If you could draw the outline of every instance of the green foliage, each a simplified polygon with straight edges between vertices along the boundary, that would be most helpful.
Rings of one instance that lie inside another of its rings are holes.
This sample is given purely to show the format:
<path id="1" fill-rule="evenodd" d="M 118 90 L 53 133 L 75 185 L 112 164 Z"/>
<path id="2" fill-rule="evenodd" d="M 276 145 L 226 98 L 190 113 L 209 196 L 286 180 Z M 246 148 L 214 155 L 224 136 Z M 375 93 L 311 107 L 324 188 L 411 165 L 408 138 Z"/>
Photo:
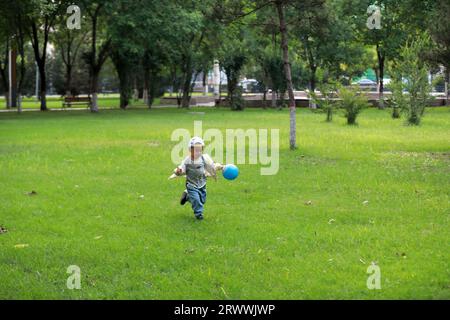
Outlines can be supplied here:
<path id="1" fill-rule="evenodd" d="M 225 56 L 222 62 L 222 66 L 227 76 L 228 82 L 228 99 L 230 106 L 232 110 L 243 110 L 244 107 L 242 99 L 242 90 L 238 85 L 242 68 L 246 60 L 246 56 L 241 52 L 237 51 L 238 52 L 231 52 Z"/>
<path id="2" fill-rule="evenodd" d="M 355 125 L 358 116 L 362 110 L 369 107 L 368 99 L 364 93 L 365 92 L 361 92 L 359 88 L 350 86 L 346 87 L 341 85 L 338 88 L 338 96 L 340 100 L 339 102 L 340 108 L 344 111 L 344 115 L 347 120 L 347 125 Z"/>
<path id="3" fill-rule="evenodd" d="M 333 80 L 329 78 L 325 78 L 325 73 L 321 68 L 317 72 L 317 78 L 318 82 L 317 84 L 317 88 L 320 93 L 319 95 L 314 91 L 310 91 L 309 95 L 313 102 L 317 107 L 317 109 L 310 109 L 314 112 L 322 112 L 326 114 L 326 121 L 331 122 L 333 118 L 333 114 L 338 105 L 335 100 L 336 96 L 336 92 L 338 84 Z"/>
<path id="4" fill-rule="evenodd" d="M 392 108 L 392 118 L 396 119 L 400 118 L 400 111 L 407 103 L 406 97 L 405 96 L 403 92 L 403 88 L 404 86 L 401 78 L 398 78 L 398 74 L 393 72 L 391 77 L 391 81 L 389 85 L 389 87 L 391 90 L 391 97 L 390 104 Z"/>
<path id="5" fill-rule="evenodd" d="M 265 57 L 264 64 L 266 69 L 269 76 L 271 80 L 271 89 L 276 92 L 280 95 L 286 91 L 287 87 L 284 67 L 283 62 L 281 55 L 271 55 Z"/>
<path id="6" fill-rule="evenodd" d="M 74 74 L 90 74 L 90 82 L 101 83 L 100 74 L 103 64 L 114 55 L 115 66 L 124 67 L 141 90 L 144 82 L 147 89 L 156 95 L 170 83 L 176 91 L 183 95 L 183 105 L 188 104 L 194 83 L 194 76 L 211 70 L 213 60 L 218 59 L 223 68 L 231 77 L 229 97 L 232 101 L 241 97 L 234 87 L 238 82 L 240 76 L 255 77 L 265 90 L 270 88 L 282 96 L 286 91 L 286 83 L 280 47 L 280 26 L 274 4 L 280 1 L 204 0 L 168 0 L 163 2 L 156 0 L 80 0 L 75 3 L 81 7 L 82 17 L 82 30 L 68 31 L 65 27 L 66 7 L 74 1 L 64 0 L 26 0 L 16 1 L 0 0 L 0 49 L 3 55 L 7 38 L 14 34 L 17 26 L 21 26 L 26 36 L 25 43 L 30 44 L 30 24 L 33 20 L 37 26 L 40 55 L 46 57 L 42 43 L 48 30 L 49 43 L 55 44 L 55 54 L 59 55 L 62 50 L 61 41 L 74 34 L 83 39 L 79 54 L 83 53 L 83 63 L 79 63 Z M 346 83 L 369 67 L 377 69 L 393 60 L 409 34 L 414 34 L 423 29 L 429 29 L 436 44 L 429 56 L 436 63 L 448 63 L 448 22 L 445 18 L 450 8 L 445 0 L 426 1 L 412 0 L 291 0 L 283 2 L 286 16 L 292 79 L 295 89 L 312 88 L 316 86 L 317 70 L 326 69 L 334 78 Z M 381 8 L 382 28 L 378 30 L 370 30 L 366 27 L 367 7 L 373 3 Z M 58 66 L 47 71 L 52 82 L 52 88 L 59 92 L 69 90 L 62 88 L 63 76 L 56 73 L 65 66 L 58 61 Z M 15 13 L 20 13 L 23 22 L 15 25 L 13 17 Z M 92 43 L 94 19 L 96 23 L 96 42 Z M 29 87 L 33 85 L 32 72 L 27 72 Z M 233 102 L 233 109 L 240 109 L 242 104 Z M 29 44 L 25 51 L 34 52 Z M 86 91 L 81 86 L 73 91 Z M 118 63 L 118 57 L 128 60 Z M 1 69 L 6 69 L 2 60 Z M 3 78 L 1 87 L 6 87 Z M 376 59 L 381 63 L 374 66 Z M 149 77 L 153 79 L 153 83 L 148 82 Z M 31 61 L 26 66 L 30 69 Z"/>
<path id="7" fill-rule="evenodd" d="M 394 108 L 400 108 L 407 118 L 407 123 L 411 125 L 419 125 L 426 106 L 430 103 L 432 86 L 429 84 L 428 73 L 429 68 L 426 62 L 423 58 L 423 53 L 430 45 L 430 38 L 426 35 L 421 36 L 410 40 L 401 49 L 399 59 L 392 67 L 392 73 L 393 75 L 391 88 L 393 93 L 392 97 Z"/>
<path id="8" fill-rule="evenodd" d="M 448 75 L 450 71 L 450 2 L 447 0 L 437 0 L 432 2 L 433 4 L 430 14 L 428 14 L 424 20 L 427 22 L 427 28 L 436 45 L 431 52 L 430 61 L 444 65 L 444 66 Z"/>
<path id="9" fill-rule="evenodd" d="M 218 53 L 221 67 L 222 67 L 227 77 L 228 102 L 232 110 L 243 110 L 244 107 L 242 99 L 242 90 L 238 86 L 244 65 L 248 62 L 249 52 L 248 44 L 246 40 L 246 34 L 242 26 L 236 25 L 232 25 L 224 30 L 223 41 L 220 45 Z"/>
<path id="10" fill-rule="evenodd" d="M 300 0 L 294 2 L 294 8 L 292 14 L 303 17 L 292 28 L 292 32 L 295 40 L 299 41 L 298 52 L 307 65 L 309 88 L 314 91 L 316 84 L 316 72 L 319 68 L 326 69 L 336 77 L 343 77 L 350 78 L 361 73 L 367 68 L 368 56 L 361 41 L 357 39 L 357 33 L 352 31 L 352 23 L 346 19 L 338 16 L 339 12 L 337 6 L 333 1 L 317 0 Z"/>

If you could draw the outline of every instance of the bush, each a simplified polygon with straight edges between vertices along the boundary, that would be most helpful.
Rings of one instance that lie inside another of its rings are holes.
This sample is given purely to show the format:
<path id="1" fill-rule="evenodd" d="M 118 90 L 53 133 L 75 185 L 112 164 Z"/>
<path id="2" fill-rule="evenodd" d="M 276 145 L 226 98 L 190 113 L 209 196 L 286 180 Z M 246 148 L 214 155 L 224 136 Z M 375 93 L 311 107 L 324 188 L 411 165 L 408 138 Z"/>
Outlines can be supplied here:
<path id="1" fill-rule="evenodd" d="M 340 99 L 339 103 L 340 107 L 344 110 L 344 116 L 346 117 L 348 125 L 352 125 L 356 124 L 357 117 L 362 110 L 369 107 L 368 99 L 363 93 L 359 92 L 358 88 L 353 87 L 349 87 L 339 86 L 338 92 L 338 96 Z"/>
<path id="2" fill-rule="evenodd" d="M 406 115 L 408 124 L 413 125 L 419 125 L 426 106 L 432 101 L 431 92 L 432 88 L 428 79 L 428 72 L 429 68 L 422 56 L 424 51 L 429 47 L 430 39 L 426 34 L 407 42 L 405 46 L 400 49 L 400 59 L 395 62 L 392 69 L 392 94 L 393 106 L 400 109 L 402 113 Z"/>
<path id="3" fill-rule="evenodd" d="M 391 80 L 390 87 L 392 93 L 390 103 L 392 107 L 393 111 L 392 114 L 392 118 L 396 119 L 400 118 L 400 111 L 405 107 L 402 107 L 406 104 L 406 100 L 403 94 L 403 88 L 401 82 L 396 79 L 394 74 Z"/>
<path id="4" fill-rule="evenodd" d="M 317 105 L 318 109 L 310 109 L 314 112 L 322 112 L 326 114 L 326 121 L 331 122 L 333 118 L 333 113 L 337 106 L 336 102 L 332 99 L 336 96 L 335 92 L 338 85 L 334 82 L 325 80 L 323 71 L 319 70 L 317 74 L 318 82 L 317 88 L 320 92 L 320 96 L 315 92 L 309 92 L 309 97 L 313 102 L 313 103 Z"/>
<path id="5" fill-rule="evenodd" d="M 235 111 L 239 111 L 244 109 L 244 100 L 242 96 L 242 91 L 243 93 L 242 87 L 238 86 L 232 91 L 229 101 L 231 109 Z"/>

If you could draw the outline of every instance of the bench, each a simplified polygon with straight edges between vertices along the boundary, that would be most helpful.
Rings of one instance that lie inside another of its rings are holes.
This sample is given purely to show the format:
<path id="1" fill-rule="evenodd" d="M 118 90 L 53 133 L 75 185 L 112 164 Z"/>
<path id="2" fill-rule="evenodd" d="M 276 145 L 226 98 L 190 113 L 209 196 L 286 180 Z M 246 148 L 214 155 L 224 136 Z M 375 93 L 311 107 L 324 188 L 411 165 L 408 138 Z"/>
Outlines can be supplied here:
<path id="1" fill-rule="evenodd" d="M 87 105 L 89 109 L 89 107 L 91 107 L 92 102 L 91 97 L 79 97 L 67 96 L 64 98 L 63 107 L 63 108 L 67 106 L 70 107 L 74 105 Z"/>

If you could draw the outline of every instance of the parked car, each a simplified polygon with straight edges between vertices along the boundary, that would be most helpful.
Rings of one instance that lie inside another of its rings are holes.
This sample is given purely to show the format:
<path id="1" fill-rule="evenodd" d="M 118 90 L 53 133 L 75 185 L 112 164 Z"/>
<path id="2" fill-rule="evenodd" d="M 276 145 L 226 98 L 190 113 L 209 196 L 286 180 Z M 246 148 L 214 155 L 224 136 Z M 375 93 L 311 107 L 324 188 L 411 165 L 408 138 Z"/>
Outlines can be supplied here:
<path id="1" fill-rule="evenodd" d="M 376 82 L 369 79 L 361 79 L 356 83 L 360 86 L 376 86 L 377 84 Z"/>

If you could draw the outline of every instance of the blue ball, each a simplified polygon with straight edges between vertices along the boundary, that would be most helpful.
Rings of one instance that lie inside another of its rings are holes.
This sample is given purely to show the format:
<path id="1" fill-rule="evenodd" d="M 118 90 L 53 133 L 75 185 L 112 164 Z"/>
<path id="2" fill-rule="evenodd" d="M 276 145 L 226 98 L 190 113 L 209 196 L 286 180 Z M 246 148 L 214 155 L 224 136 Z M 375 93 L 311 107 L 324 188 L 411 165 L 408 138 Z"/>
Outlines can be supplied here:
<path id="1" fill-rule="evenodd" d="M 232 164 L 231 164 L 224 166 L 223 174 L 224 178 L 228 180 L 233 180 L 237 178 L 239 174 L 239 170 L 238 167 Z"/>

